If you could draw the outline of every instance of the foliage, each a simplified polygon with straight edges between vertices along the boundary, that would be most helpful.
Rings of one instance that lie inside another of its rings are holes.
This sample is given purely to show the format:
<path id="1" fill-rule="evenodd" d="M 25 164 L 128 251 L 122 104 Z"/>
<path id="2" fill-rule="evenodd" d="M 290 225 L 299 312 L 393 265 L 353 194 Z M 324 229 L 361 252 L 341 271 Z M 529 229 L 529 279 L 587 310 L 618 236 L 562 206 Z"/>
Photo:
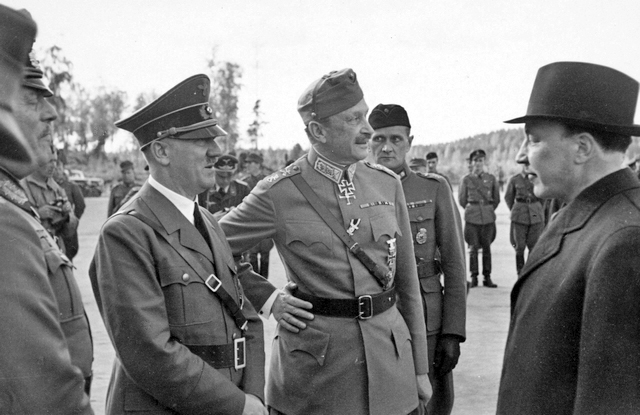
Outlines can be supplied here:
<path id="1" fill-rule="evenodd" d="M 262 120 L 262 111 L 260 111 L 260 105 L 261 101 L 259 98 L 255 103 L 253 109 L 254 117 L 254 121 L 252 122 L 247 130 L 247 134 L 249 138 L 250 144 L 253 149 L 256 150 L 258 149 L 258 141 L 262 136 L 261 128 L 266 122 Z"/>
<path id="2" fill-rule="evenodd" d="M 211 58 L 207 60 L 207 66 L 211 74 L 211 89 L 209 102 L 220 125 L 228 134 L 225 138 L 220 141 L 225 143 L 223 150 L 226 152 L 230 152 L 234 150 L 239 137 L 238 130 L 238 98 L 241 87 L 242 69 L 238 64 L 230 62 L 218 61 L 216 57 L 216 48 L 213 48 Z"/>
<path id="3" fill-rule="evenodd" d="M 48 88 L 55 94 L 49 100 L 56 110 L 58 116 L 57 120 L 53 124 L 54 135 L 58 143 L 66 144 L 68 138 L 73 132 L 73 116 L 68 109 L 67 101 L 64 96 L 67 95 L 77 87 L 73 80 L 73 66 L 70 60 L 65 56 L 60 47 L 54 45 L 45 50 L 40 63 L 44 73 L 45 78 L 49 80 Z"/>
<path id="4" fill-rule="evenodd" d="M 118 90 L 112 91 L 101 89 L 99 93 L 91 100 L 92 108 L 90 128 L 93 138 L 96 142 L 96 146 L 91 153 L 98 158 L 104 156 L 104 146 L 107 140 L 113 137 L 117 129 L 115 122 L 119 120 L 126 105 L 126 93 Z"/>

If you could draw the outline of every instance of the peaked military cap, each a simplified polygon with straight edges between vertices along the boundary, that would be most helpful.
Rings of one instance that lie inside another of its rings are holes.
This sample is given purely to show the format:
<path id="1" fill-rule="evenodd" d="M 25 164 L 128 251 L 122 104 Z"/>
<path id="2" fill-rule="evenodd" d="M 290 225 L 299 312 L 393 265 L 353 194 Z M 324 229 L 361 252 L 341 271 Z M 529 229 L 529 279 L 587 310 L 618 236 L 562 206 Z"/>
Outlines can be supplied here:
<path id="1" fill-rule="evenodd" d="M 35 56 L 35 51 L 31 50 L 25 62 L 24 68 L 22 85 L 42 92 L 43 96 L 48 97 L 53 96 L 53 92 L 44 84 L 44 73 L 40 66 L 39 62 Z M 29 19 L 31 19 L 31 15 L 25 8 L 18 11 L 20 13 Z"/>
<path id="2" fill-rule="evenodd" d="M 134 167 L 134 163 L 128 160 L 124 160 L 126 161 L 121 162 L 119 166 L 121 170 L 122 171 L 135 168 Z"/>
<path id="3" fill-rule="evenodd" d="M 298 111 L 305 125 L 312 121 L 318 121 L 339 113 L 354 106 L 363 99 L 363 92 L 359 86 L 355 72 L 349 68 L 337 71 L 333 71 L 316 80 L 307 87 L 301 96 L 298 101 Z"/>
<path id="4" fill-rule="evenodd" d="M 434 159 L 438 159 L 438 156 L 436 152 L 430 152 L 426 154 L 425 159 L 428 160 Z"/>
<path id="5" fill-rule="evenodd" d="M 213 111 L 208 103 L 210 88 L 210 80 L 205 74 L 199 74 L 186 79 L 152 102 L 127 118 L 116 122 L 117 127 L 133 133 L 142 148 L 155 141 L 166 138 L 185 139 L 192 139 L 213 138 L 227 134 L 213 117 Z"/>
<path id="6" fill-rule="evenodd" d="M 633 123 L 639 88 L 638 82 L 625 74 L 609 67 L 587 63 L 575 62 L 558 62 L 541 67 L 538 71 L 529 101 L 526 115 L 521 117 L 505 121 L 507 123 L 525 123 L 533 119 L 548 118 L 566 122 L 571 124 L 624 135 L 640 136 L 640 126 Z"/>
<path id="7" fill-rule="evenodd" d="M 5 169 L 10 162 L 12 173 L 16 169 L 22 170 L 26 168 L 30 169 L 33 160 L 31 149 L 13 115 L 13 106 L 17 97 L 23 77 L 23 68 L 33 44 L 37 30 L 35 22 L 28 16 L 14 9 L 0 5 L 0 153 Z"/>
<path id="8" fill-rule="evenodd" d="M 215 170 L 219 171 L 232 172 L 236 169 L 238 163 L 238 159 L 234 156 L 230 154 L 224 154 L 219 157 L 216 161 L 213 166 Z"/>
<path id="9" fill-rule="evenodd" d="M 246 156 L 245 161 L 246 163 L 253 162 L 260 164 L 263 162 L 263 157 L 259 154 L 261 153 L 251 152 Z"/>
<path id="10" fill-rule="evenodd" d="M 481 149 L 478 149 L 471 152 L 469 157 L 467 160 L 471 162 L 472 161 L 479 157 L 486 157 L 486 155 L 485 151 Z"/>
<path id="11" fill-rule="evenodd" d="M 402 106 L 394 104 L 378 104 L 372 111 L 369 117 L 369 122 L 372 128 L 376 129 L 393 126 L 403 126 L 411 128 L 407 112 Z"/>
<path id="12" fill-rule="evenodd" d="M 420 158 L 412 158 L 409 163 L 409 166 L 412 167 L 427 167 L 427 164 L 426 159 Z"/>

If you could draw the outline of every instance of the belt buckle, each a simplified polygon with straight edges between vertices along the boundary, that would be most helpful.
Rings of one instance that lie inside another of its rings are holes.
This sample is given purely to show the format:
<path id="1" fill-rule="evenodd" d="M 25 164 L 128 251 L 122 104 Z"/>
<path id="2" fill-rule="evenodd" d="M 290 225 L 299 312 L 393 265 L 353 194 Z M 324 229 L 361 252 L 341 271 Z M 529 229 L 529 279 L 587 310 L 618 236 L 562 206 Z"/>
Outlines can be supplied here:
<path id="1" fill-rule="evenodd" d="M 234 369 L 238 370 L 246 367 L 246 337 L 242 337 L 234 340 Z"/>
<path id="2" fill-rule="evenodd" d="M 358 298 L 358 318 L 362 320 L 370 319 L 373 315 L 373 311 L 372 296 L 370 295 L 363 295 Z"/>
<path id="3" fill-rule="evenodd" d="M 205 284 L 211 291 L 215 293 L 221 286 L 222 285 L 221 280 L 218 279 L 214 274 L 210 274 L 210 275 L 205 282 Z M 215 287 L 212 286 L 210 281 L 212 280 L 215 282 Z"/>

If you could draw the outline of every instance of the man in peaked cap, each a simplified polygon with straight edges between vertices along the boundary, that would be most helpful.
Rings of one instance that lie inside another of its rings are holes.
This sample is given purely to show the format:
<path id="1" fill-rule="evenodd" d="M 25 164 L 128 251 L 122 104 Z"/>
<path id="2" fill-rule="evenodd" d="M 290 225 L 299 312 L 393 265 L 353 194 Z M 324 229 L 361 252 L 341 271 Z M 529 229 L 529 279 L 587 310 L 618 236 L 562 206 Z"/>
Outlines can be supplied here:
<path id="1" fill-rule="evenodd" d="M 244 182 L 239 180 L 233 179 L 239 161 L 234 155 L 226 154 L 219 157 L 214 165 L 215 175 L 215 186 L 199 195 L 198 200 L 199 204 L 207 209 L 218 219 L 242 202 L 242 201 L 250 192 L 248 185 Z"/>
<path id="2" fill-rule="evenodd" d="M 464 237 L 469 247 L 469 261 L 471 276 L 470 288 L 478 286 L 479 269 L 478 264 L 478 251 L 482 249 L 482 273 L 484 278 L 483 285 L 490 288 L 498 287 L 491 279 L 492 266 L 491 245 L 496 236 L 496 219 L 495 210 L 500 202 L 499 187 L 495 176 L 484 171 L 486 155 L 485 150 L 479 149 L 472 152 L 469 157 L 471 167 L 471 172 L 463 177 L 459 188 L 458 197 L 459 203 L 464 209 Z"/>
<path id="3" fill-rule="evenodd" d="M 440 175 L 428 173 L 416 173 L 410 170 L 405 160 L 413 140 L 408 114 L 402 106 L 393 104 L 378 104 L 369 115 L 369 121 L 374 131 L 371 141 L 371 150 L 376 162 L 390 169 L 400 176 L 408 210 L 417 270 L 425 311 L 429 351 L 429 375 L 433 390 L 433 395 L 427 407 L 429 415 L 450 414 L 453 406 L 454 396 L 452 369 L 456 366 L 460 353 L 459 343 L 465 341 L 466 295 L 464 248 L 461 219 L 449 186 Z M 440 284 L 442 274 L 444 285 Z"/>
<path id="4" fill-rule="evenodd" d="M 252 305 L 245 298 L 238 279 L 249 268 L 237 269 L 224 235 L 212 215 L 195 202 L 196 196 L 215 185 L 215 162 L 222 152 L 214 139 L 227 134 L 218 125 L 208 104 L 210 81 L 206 75 L 195 75 L 180 83 L 144 108 L 116 123 L 118 127 L 134 133 L 149 167 L 150 177 L 134 198 L 108 219 L 102 229 L 90 271 L 91 282 L 99 308 L 117 355 L 107 397 L 107 414 L 116 414 L 137 412 L 200 414 L 267 414 L 264 401 L 264 357 L 262 324 Z"/>
<path id="5" fill-rule="evenodd" d="M 121 176 L 121 181 L 112 188 L 107 208 L 107 216 L 109 217 L 121 207 L 125 198 L 132 189 L 137 186 L 141 186 L 136 181 L 134 165 L 132 161 L 126 160 L 119 164 Z"/>
<path id="6" fill-rule="evenodd" d="M 506 122 L 525 124 L 526 137 L 516 157 L 518 162 L 524 165 L 537 197 L 558 199 L 567 204 L 550 222 L 530 254 L 511 293 L 511 320 L 505 352 L 497 409 L 498 414 L 634 414 L 640 407 L 640 347 L 640 301 L 640 255 L 640 181 L 623 163 L 625 152 L 634 136 L 640 135 L 640 127 L 633 122 L 638 95 L 638 82 L 622 73 L 604 66 L 575 62 L 556 62 L 540 68 L 535 81 L 526 115 Z"/>
<path id="7" fill-rule="evenodd" d="M 284 263 L 288 279 L 298 286 L 293 296 L 311 302 L 314 319 L 306 321 L 296 320 L 287 312 L 281 317 L 274 342 L 267 389 L 268 403 L 272 414 L 354 414 L 405 415 L 418 410 L 419 398 L 426 403 L 430 394 L 425 326 L 406 205 L 400 182 L 395 174 L 382 167 L 362 162 L 368 154 L 368 142 L 373 132 L 366 118 L 368 108 L 353 69 L 332 72 L 313 82 L 300 97 L 297 105 L 312 147 L 309 154 L 261 181 L 242 204 L 222 218 L 221 223 L 234 253 L 239 254 L 265 238 L 273 238 Z M 257 307 L 266 308 L 276 292 L 268 280 L 247 279 L 247 295 Z M 330 213 L 314 210 L 323 205 Z"/>
<path id="8" fill-rule="evenodd" d="M 18 180 L 33 172 L 41 161 L 47 161 L 51 151 L 50 122 L 56 118 L 56 112 L 39 88 L 32 88 L 31 81 L 23 77 L 23 66 L 35 38 L 36 26 L 30 16 L 0 5 L 0 115 L 0 258 L 2 287 L 0 291 L 0 335 L 3 339 L 0 345 L 0 411 L 4 413 L 64 413 L 93 414 L 85 390 L 87 386 L 79 364 L 87 364 L 86 354 L 79 354 L 77 338 L 83 340 L 88 331 L 80 294 L 72 274 L 72 269 L 52 238 L 43 227 Z M 70 322 L 65 306 L 73 301 L 79 315 Z M 90 371 L 91 354 L 89 342 L 88 366 Z M 58 295 L 67 295 L 61 300 Z"/>

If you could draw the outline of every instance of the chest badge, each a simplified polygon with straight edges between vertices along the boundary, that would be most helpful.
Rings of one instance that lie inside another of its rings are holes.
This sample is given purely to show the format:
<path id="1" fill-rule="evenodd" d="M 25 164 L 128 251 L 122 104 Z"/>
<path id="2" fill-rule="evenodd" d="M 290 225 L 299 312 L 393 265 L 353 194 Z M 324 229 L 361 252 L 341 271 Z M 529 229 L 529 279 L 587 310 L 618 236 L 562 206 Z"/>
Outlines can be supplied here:
<path id="1" fill-rule="evenodd" d="M 354 232 L 359 229 L 359 225 L 361 221 L 361 219 L 352 219 L 350 222 L 348 229 L 346 231 L 348 235 L 353 236 Z"/>
<path id="2" fill-rule="evenodd" d="M 426 243 L 427 239 L 427 232 L 425 228 L 420 228 L 415 237 L 415 238 L 417 244 L 422 244 Z"/>
<path id="3" fill-rule="evenodd" d="M 347 203 L 347 205 L 351 205 L 350 200 L 351 198 L 356 199 L 355 193 L 355 188 L 352 182 L 345 180 L 341 180 L 339 184 L 338 185 L 340 193 L 339 198 L 342 199 L 346 199 Z"/>

